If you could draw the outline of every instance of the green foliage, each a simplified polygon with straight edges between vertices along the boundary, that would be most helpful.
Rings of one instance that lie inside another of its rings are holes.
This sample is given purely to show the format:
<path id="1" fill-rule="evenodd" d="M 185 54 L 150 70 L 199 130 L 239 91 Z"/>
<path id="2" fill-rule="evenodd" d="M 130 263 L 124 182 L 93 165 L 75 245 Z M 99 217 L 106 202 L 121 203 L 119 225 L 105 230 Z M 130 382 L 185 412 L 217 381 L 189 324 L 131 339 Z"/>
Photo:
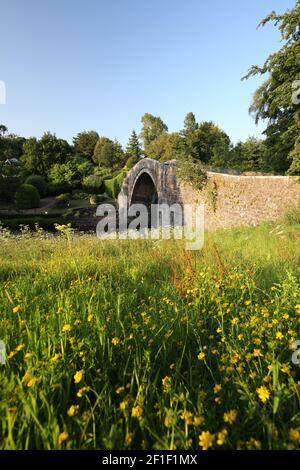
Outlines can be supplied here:
<path id="1" fill-rule="evenodd" d="M 269 168 L 276 172 L 283 172 L 287 170 L 292 174 L 300 174 L 299 155 L 300 111 L 298 96 L 300 86 L 296 91 L 294 85 L 295 81 L 300 79 L 300 50 L 299 46 L 300 36 L 300 1 L 298 0 L 293 8 L 282 15 L 273 12 L 261 21 L 260 27 L 272 21 L 282 34 L 283 45 L 279 51 L 270 55 L 261 67 L 252 66 L 245 78 L 257 75 L 267 76 L 264 83 L 258 88 L 254 96 L 250 110 L 255 116 L 257 121 L 261 119 L 267 121 L 266 135 L 267 161 Z"/>
<path id="2" fill-rule="evenodd" d="M 0 427 L 0 450 L 27 449 L 128 449 L 197 450 L 202 432 L 210 432 L 212 449 L 226 450 L 259 448 L 272 450 L 298 448 L 290 436 L 298 438 L 299 418 L 299 367 L 292 364 L 290 347 L 299 328 L 300 266 L 299 228 L 278 235 L 273 224 L 258 227 L 207 233 L 204 250 L 188 254 L 181 240 L 106 241 L 100 244 L 95 235 L 75 235 L 66 225 L 60 235 L 24 231 L 16 237 L 1 231 L 0 238 L 1 281 L 7 292 L 0 295 L 0 336 L 9 347 L 7 364 L 0 368 L 1 398 Z M 259 396 L 258 391 L 263 386 L 266 393 L 265 403 Z M 221 441 L 220 434 L 225 428 L 228 434 Z M 231 420 L 224 421 L 224 414 L 230 412 Z"/>
<path id="3" fill-rule="evenodd" d="M 16 192 L 15 197 L 15 203 L 17 208 L 20 209 L 30 209 L 39 207 L 40 203 L 40 198 L 39 193 L 35 186 L 28 184 L 22 184 L 18 189 Z"/>
<path id="4" fill-rule="evenodd" d="M 148 157 L 148 147 L 151 142 L 159 138 L 162 133 L 168 132 L 168 128 L 166 124 L 162 120 L 160 117 L 154 116 L 149 113 L 145 113 L 141 118 L 142 128 L 140 134 L 140 136 L 143 141 L 145 153 Z"/>
<path id="5" fill-rule="evenodd" d="M 162 162 L 169 161 L 174 159 L 178 159 L 182 158 L 183 150 L 183 140 L 179 133 L 168 133 L 164 132 L 159 135 L 159 137 L 149 143 L 147 147 L 147 156 L 154 159 L 159 160 Z"/>
<path id="6" fill-rule="evenodd" d="M 99 134 L 95 131 L 85 131 L 78 134 L 73 140 L 75 151 L 80 154 L 91 159 L 93 158 L 95 147 L 99 139 Z"/>
<path id="7" fill-rule="evenodd" d="M 176 174 L 178 179 L 192 186 L 196 190 L 201 190 L 205 186 L 207 179 L 207 175 L 205 170 L 203 166 L 199 161 L 190 157 L 183 160 L 177 161 Z"/>
<path id="8" fill-rule="evenodd" d="M 93 157 L 93 161 L 101 167 L 112 169 L 121 166 L 124 158 L 124 153 L 122 147 L 118 141 L 114 141 L 114 142 L 109 139 L 105 137 L 101 137 L 98 141 L 96 145 Z"/>
<path id="9" fill-rule="evenodd" d="M 33 185 L 38 190 L 40 197 L 45 197 L 47 193 L 47 185 L 45 180 L 42 176 L 38 175 L 32 175 L 28 177 L 25 182 L 26 184 Z"/>
<path id="10" fill-rule="evenodd" d="M 107 180 L 104 181 L 104 186 L 106 194 L 113 199 L 117 199 L 118 196 L 121 190 L 124 178 L 127 172 L 121 171 L 118 175 L 111 179 Z"/>
<path id="11" fill-rule="evenodd" d="M 65 207 L 67 207 L 69 202 L 71 198 L 71 194 L 69 193 L 64 193 L 57 196 L 55 202 L 55 206 L 60 208 Z"/>
<path id="12" fill-rule="evenodd" d="M 48 194 L 55 196 L 60 194 L 69 192 L 71 190 L 71 186 L 69 184 L 63 183 L 65 184 L 48 183 Z"/>
<path id="13" fill-rule="evenodd" d="M 293 207 L 295 208 L 290 208 L 286 213 L 283 218 L 283 223 L 289 226 L 300 226 L 300 208 Z"/>
<path id="14" fill-rule="evenodd" d="M 67 186 L 71 188 L 76 188 L 81 185 L 83 178 L 90 174 L 93 170 L 93 166 L 89 160 L 82 156 L 77 154 L 73 156 L 71 160 L 61 164 L 57 163 L 51 166 L 48 177 L 50 182 L 56 185 L 63 185 Z"/>
<path id="15" fill-rule="evenodd" d="M 229 158 L 229 167 L 242 171 L 271 171 L 271 168 L 268 166 L 266 146 L 264 141 L 253 137 L 249 137 L 246 141 L 242 142 L 238 142 L 231 152 Z M 219 165 L 222 166 L 227 166 L 225 165 Z"/>
<path id="16" fill-rule="evenodd" d="M 0 174 L 0 202 L 13 202 L 15 194 L 22 181 L 21 177 L 20 176 L 12 175 L 6 175 L 2 174 L 1 176 Z"/>
<path id="17" fill-rule="evenodd" d="M 129 157 L 126 163 L 126 170 L 128 170 L 128 171 L 132 169 L 140 160 L 139 158 L 132 156 L 130 157 Z"/>
<path id="18" fill-rule="evenodd" d="M 83 179 L 82 186 L 84 190 L 85 191 L 89 193 L 96 194 L 102 193 L 104 188 L 103 183 L 104 181 L 103 176 L 95 174 L 87 176 Z"/>
<path id="19" fill-rule="evenodd" d="M 126 149 L 126 154 L 130 156 L 138 161 L 141 158 L 142 154 L 142 149 L 141 149 L 138 137 L 135 131 L 136 130 L 133 130 L 127 146 Z"/>
<path id="20" fill-rule="evenodd" d="M 65 140 L 57 138 L 56 136 L 50 133 L 45 133 L 40 140 L 33 138 L 28 139 L 23 146 L 23 154 L 21 158 L 21 161 L 25 170 L 31 174 L 38 174 L 47 178 L 49 172 L 52 165 L 57 164 L 64 164 L 71 158 L 73 151 L 72 147 Z"/>

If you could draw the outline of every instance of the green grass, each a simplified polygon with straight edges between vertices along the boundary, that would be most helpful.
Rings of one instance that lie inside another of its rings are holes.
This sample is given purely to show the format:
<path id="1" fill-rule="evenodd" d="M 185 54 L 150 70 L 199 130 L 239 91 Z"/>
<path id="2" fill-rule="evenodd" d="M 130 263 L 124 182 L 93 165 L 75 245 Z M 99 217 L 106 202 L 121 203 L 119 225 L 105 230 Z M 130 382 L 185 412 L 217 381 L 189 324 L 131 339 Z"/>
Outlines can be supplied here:
<path id="1" fill-rule="evenodd" d="M 102 241 L 92 236 L 31 234 L 26 231 L 15 237 L 3 231 L 0 238 L 0 337 L 7 345 L 8 360 L 5 366 L 0 366 L 0 449 L 56 449 L 132 448 L 187 449 L 209 448 L 228 449 L 275 449 L 298 448 L 300 439 L 300 369 L 291 362 L 290 344 L 299 337 L 300 301 L 300 237 L 297 227 L 264 225 L 256 228 L 221 231 L 207 235 L 204 250 L 197 252 L 186 252 L 182 241 Z"/>

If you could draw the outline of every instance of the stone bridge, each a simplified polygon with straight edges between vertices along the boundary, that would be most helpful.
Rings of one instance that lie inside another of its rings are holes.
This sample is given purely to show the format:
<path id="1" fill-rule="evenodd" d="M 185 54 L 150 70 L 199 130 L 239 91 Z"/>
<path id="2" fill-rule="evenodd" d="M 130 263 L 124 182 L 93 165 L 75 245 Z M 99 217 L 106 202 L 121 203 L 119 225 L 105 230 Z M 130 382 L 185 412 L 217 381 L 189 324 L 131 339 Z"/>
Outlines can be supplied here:
<path id="1" fill-rule="evenodd" d="M 152 204 L 161 204 L 165 203 L 170 205 L 179 202 L 180 196 L 180 192 L 175 173 L 176 161 L 174 160 L 165 163 L 161 163 L 155 160 L 147 158 L 142 158 L 131 170 L 124 179 L 121 191 L 118 198 L 120 204 L 124 197 L 127 196 L 127 202 L 128 208 L 133 204 L 140 203 L 149 206 Z"/>
<path id="2" fill-rule="evenodd" d="M 300 208 L 300 188 L 299 177 L 262 175 L 262 174 L 238 174 L 223 173 L 212 170 L 207 170 L 207 182 L 201 191 L 197 191 L 187 185 L 177 181 L 175 172 L 176 164 L 175 160 L 163 163 L 147 158 L 142 158 L 125 177 L 119 197 L 119 206 L 125 195 L 127 199 L 127 208 L 136 203 L 142 203 L 148 207 L 152 204 L 166 204 L 171 205 L 175 203 L 186 204 L 196 204 L 203 203 L 205 207 L 205 228 L 209 229 L 226 228 L 245 225 L 255 225 L 266 220 L 277 220 L 289 210 Z"/>

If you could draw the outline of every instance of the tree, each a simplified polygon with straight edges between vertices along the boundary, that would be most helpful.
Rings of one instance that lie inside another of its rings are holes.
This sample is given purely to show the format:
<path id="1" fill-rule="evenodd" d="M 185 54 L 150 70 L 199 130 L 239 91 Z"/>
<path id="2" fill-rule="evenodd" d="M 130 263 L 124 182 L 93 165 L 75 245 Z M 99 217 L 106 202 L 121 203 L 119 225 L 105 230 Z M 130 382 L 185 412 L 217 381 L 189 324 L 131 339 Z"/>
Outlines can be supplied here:
<path id="1" fill-rule="evenodd" d="M 181 159 L 183 154 L 182 145 L 182 136 L 178 133 L 170 133 L 164 132 L 159 135 L 159 137 L 149 143 L 147 149 L 147 157 L 162 161 L 168 161 L 174 159 Z"/>
<path id="2" fill-rule="evenodd" d="M 119 166 L 123 163 L 124 153 L 122 147 L 118 141 L 113 141 L 106 137 L 101 137 L 98 141 L 96 145 L 93 157 L 94 162 L 100 166 L 108 168 L 113 168 Z"/>
<path id="3" fill-rule="evenodd" d="M 249 137 L 246 141 L 242 142 L 238 142 L 232 150 L 230 154 L 230 167 L 243 171 L 267 171 L 266 158 L 266 147 L 264 141 L 255 137 Z"/>
<path id="4" fill-rule="evenodd" d="M 135 131 L 136 130 L 133 130 L 130 138 L 129 139 L 128 144 L 126 148 L 126 154 L 131 157 L 134 157 L 138 159 L 141 158 L 142 154 L 142 149 L 141 149 L 138 137 Z"/>
<path id="5" fill-rule="evenodd" d="M 74 145 L 75 149 L 76 152 L 81 154 L 84 156 L 92 159 L 94 153 L 95 147 L 99 139 L 99 134 L 95 131 L 83 131 L 85 132 L 78 133 L 74 139 L 73 140 Z"/>
<path id="6" fill-rule="evenodd" d="M 191 154 L 191 156 L 200 160 L 205 163 L 210 163 L 213 157 L 216 158 L 217 152 L 220 151 L 227 153 L 230 147 L 230 139 L 226 133 L 220 129 L 217 125 L 212 122 L 205 122 L 200 123 L 196 132 L 197 138 L 197 145 L 194 147 L 196 155 Z"/>
<path id="7" fill-rule="evenodd" d="M 21 162 L 24 168 L 28 173 L 41 175 L 47 177 L 51 166 L 56 163 L 63 164 L 72 158 L 73 150 L 66 140 L 57 138 L 56 135 L 48 132 L 44 134 L 40 140 L 33 138 L 28 139 L 23 146 L 23 154 L 21 158 Z"/>
<path id="8" fill-rule="evenodd" d="M 4 136 L 7 132 L 8 130 L 6 126 L 2 124 L 0 126 L 0 136 Z"/>
<path id="9" fill-rule="evenodd" d="M 77 154 L 70 160 L 64 163 L 56 163 L 52 165 L 49 171 L 49 181 L 55 185 L 62 186 L 67 186 L 71 188 L 75 188 L 78 187 L 86 176 L 90 175 L 93 169 L 93 166 L 89 160 L 81 155 Z"/>
<path id="10" fill-rule="evenodd" d="M 266 151 L 268 168 L 277 172 L 283 172 L 287 170 L 291 173 L 300 174 L 300 100 L 298 99 L 300 86 L 298 82 L 300 78 L 300 50 L 299 46 L 300 38 L 300 0 L 296 0 L 295 7 L 280 15 L 273 11 L 260 22 L 259 26 L 264 26 L 271 21 L 279 28 L 284 44 L 279 51 L 270 55 L 262 66 L 252 66 L 244 79 L 257 75 L 267 76 L 265 82 L 257 89 L 249 111 L 254 114 L 257 122 L 262 119 L 267 121 L 267 126 L 264 132 L 266 136 Z"/>
<path id="11" fill-rule="evenodd" d="M 190 111 L 186 116 L 184 120 L 184 129 L 180 132 L 183 137 L 184 151 L 186 157 L 190 156 L 193 158 L 199 158 L 199 146 L 198 131 L 197 133 L 199 127 L 196 121 L 195 115 Z"/>
<path id="12" fill-rule="evenodd" d="M 154 116 L 149 113 L 145 113 L 141 119 L 142 124 L 142 128 L 140 134 L 140 136 L 143 141 L 145 153 L 147 156 L 147 150 L 150 143 L 156 139 L 163 133 L 168 131 L 168 128 L 161 118 Z"/>

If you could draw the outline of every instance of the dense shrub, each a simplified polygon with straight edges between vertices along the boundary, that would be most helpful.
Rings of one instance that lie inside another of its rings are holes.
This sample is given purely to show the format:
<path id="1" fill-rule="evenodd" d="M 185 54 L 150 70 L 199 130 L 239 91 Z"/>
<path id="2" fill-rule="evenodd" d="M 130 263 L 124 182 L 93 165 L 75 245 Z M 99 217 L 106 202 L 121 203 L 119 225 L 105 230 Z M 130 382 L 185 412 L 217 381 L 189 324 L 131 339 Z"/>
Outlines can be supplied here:
<path id="1" fill-rule="evenodd" d="M 126 163 L 125 169 L 129 171 L 130 170 L 138 163 L 139 159 L 139 158 L 132 156 L 133 157 L 129 157 Z"/>
<path id="2" fill-rule="evenodd" d="M 62 184 L 52 183 L 52 182 L 48 184 L 48 192 L 49 194 L 54 196 L 59 195 L 63 193 L 67 193 L 71 190 L 71 186 L 70 185 L 66 183 Z"/>
<path id="3" fill-rule="evenodd" d="M 21 183 L 21 178 L 18 176 L 6 176 L 2 175 L 1 177 L 0 175 L 0 202 L 12 202 L 14 201 L 14 197 L 17 190 Z"/>
<path id="4" fill-rule="evenodd" d="M 40 197 L 45 197 L 47 193 L 47 185 L 45 180 L 42 176 L 38 175 L 31 175 L 26 179 L 25 183 L 33 186 L 38 190 Z"/>
<path id="5" fill-rule="evenodd" d="M 121 190 L 123 181 L 126 173 L 122 171 L 118 173 L 118 175 L 111 179 L 107 180 L 104 181 L 104 185 L 105 191 L 108 195 L 110 197 L 116 200 Z"/>
<path id="6" fill-rule="evenodd" d="M 40 198 L 39 193 L 35 186 L 27 184 L 22 184 L 18 189 L 15 196 L 15 203 L 17 208 L 20 209 L 30 209 L 39 207 L 40 203 Z"/>
<path id="7" fill-rule="evenodd" d="M 103 190 L 103 178 L 102 176 L 97 174 L 93 174 L 93 175 L 86 176 L 83 180 L 82 185 L 83 189 L 87 192 L 95 194 L 99 194 L 104 191 Z"/>

